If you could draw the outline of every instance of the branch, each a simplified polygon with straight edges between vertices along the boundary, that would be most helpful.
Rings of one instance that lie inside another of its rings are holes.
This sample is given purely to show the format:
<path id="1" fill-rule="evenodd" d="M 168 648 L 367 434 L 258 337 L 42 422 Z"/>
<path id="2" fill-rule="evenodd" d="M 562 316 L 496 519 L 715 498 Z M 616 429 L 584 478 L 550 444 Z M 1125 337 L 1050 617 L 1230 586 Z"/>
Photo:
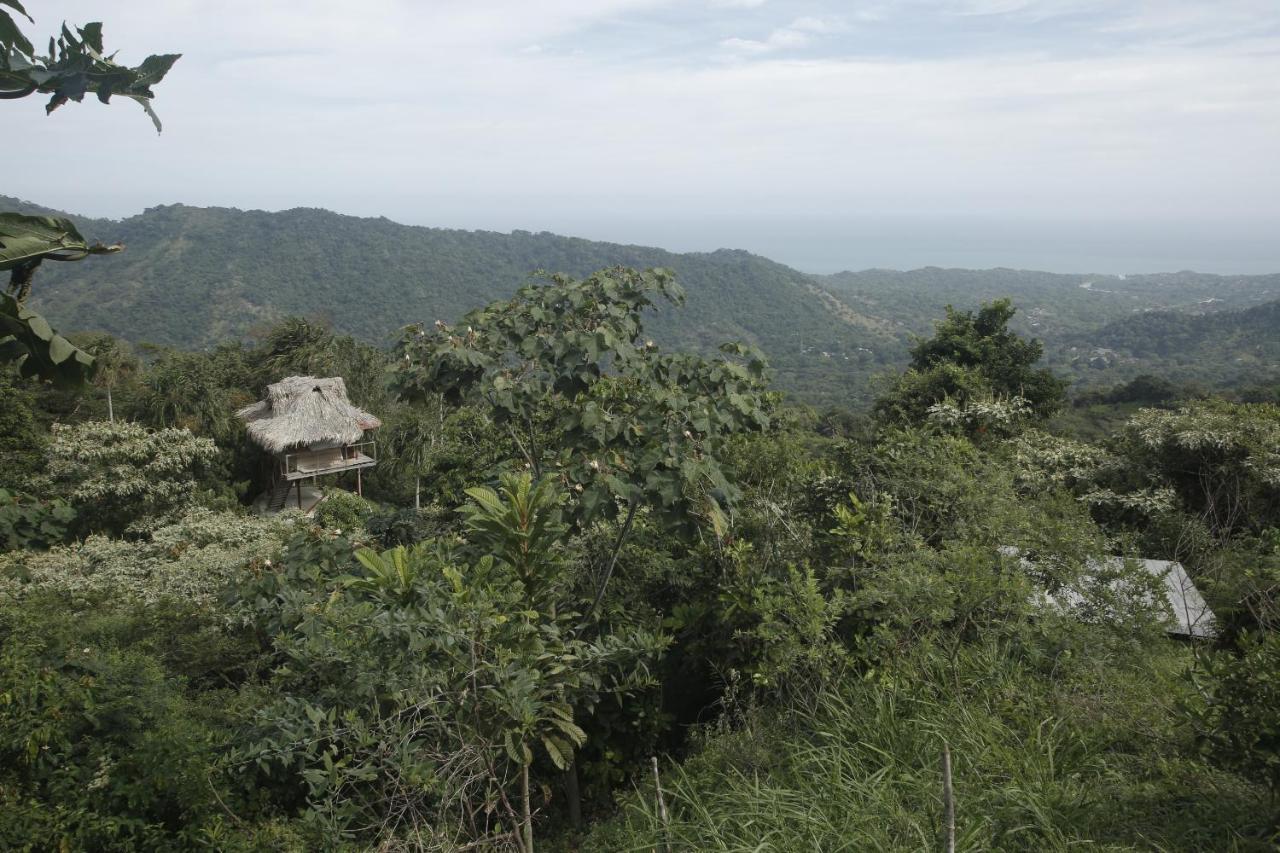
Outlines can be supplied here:
<path id="1" fill-rule="evenodd" d="M 628 511 L 623 525 L 615 542 L 610 559 L 594 599 L 583 617 L 584 623 L 589 620 L 601 603 L 606 591 L 610 579 L 615 567 L 622 546 L 632 526 L 635 515 L 638 509 L 638 502 L 632 501 L 629 505 Z"/>

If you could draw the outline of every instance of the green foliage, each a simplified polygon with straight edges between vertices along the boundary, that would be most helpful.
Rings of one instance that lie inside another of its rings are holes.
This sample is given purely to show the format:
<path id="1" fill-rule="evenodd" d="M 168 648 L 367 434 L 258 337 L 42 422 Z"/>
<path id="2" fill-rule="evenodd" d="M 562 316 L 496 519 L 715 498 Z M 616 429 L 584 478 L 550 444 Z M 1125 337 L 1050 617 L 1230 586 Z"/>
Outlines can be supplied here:
<path id="1" fill-rule="evenodd" d="M 117 733 L 140 760 L 123 761 L 112 731 L 89 730 L 57 768 L 74 782 L 57 789 L 0 756 L 0 842 L 75 847 L 98 830 L 102 847 L 247 849 L 532 847 L 531 833 L 569 849 L 661 849 L 667 839 L 648 789 L 653 754 L 683 759 L 664 773 L 672 849 L 816 849 L 929 847 L 937 843 L 939 746 L 952 744 L 964 849 L 1195 849 L 1265 845 L 1274 828 L 1261 783 L 1274 785 L 1271 636 L 1280 608 L 1273 408 L 1199 401 L 1180 411 L 1133 412 L 1131 424 L 1097 444 L 1036 429 L 1028 398 L 1004 388 L 1037 354 L 1006 306 L 950 316 L 897 388 L 903 425 L 782 408 L 750 351 L 670 357 L 645 337 L 650 313 L 677 291 L 666 273 L 610 268 L 581 280 L 552 276 L 453 325 L 408 334 L 394 358 L 335 333 L 322 321 L 287 320 L 245 342 L 196 353 L 145 348 L 140 373 L 119 372 L 117 411 L 151 426 L 97 424 L 102 402 L 8 382 L 0 424 L 13 448 L 43 445 L 39 420 L 54 421 L 52 477 L 31 483 L 40 497 L 73 496 L 98 532 L 77 543 L 0 555 L 0 623 L 44 627 L 3 636 L 0 695 L 20 696 L 13 731 L 81 725 L 97 702 L 126 709 L 131 695 L 153 708 Z M 233 412 L 283 373 L 342 374 L 383 421 L 378 465 L 363 481 L 378 505 L 335 490 L 312 526 L 295 514 L 267 520 L 196 508 L 230 468 L 247 480 L 259 465 Z M 1180 556 L 1218 611 L 1223 651 L 1199 645 L 1194 656 L 1162 638 L 1157 580 L 1138 565 L 1099 556 Z M 144 742 L 172 746 L 179 813 L 159 801 Z M 94 798 L 104 750 L 113 791 L 136 792 L 136 813 Z M 64 676 L 57 655 L 89 648 L 96 668 Z M 1120 390 L 1125 398 L 1163 394 L 1158 381 Z M 27 682 L 58 685 L 50 700 L 25 691 Z M 211 312 L 220 335 L 235 327 L 229 315 Z M 621 791 L 623 812 L 611 820 L 606 803 Z M 411 404 L 388 399 L 393 376 Z M 753 276 L 757 260 L 739 258 L 734 269 Z M 106 354 L 116 341 L 76 339 Z"/>
<path id="2" fill-rule="evenodd" d="M 1045 369 L 1032 369 L 1044 351 L 1039 340 L 1025 340 L 1007 328 L 1015 311 L 1010 300 L 1002 299 L 983 305 L 978 312 L 958 311 L 947 305 L 946 318 L 937 324 L 932 338 L 918 340 L 912 349 L 909 371 L 876 405 L 876 410 L 889 421 L 908 424 L 921 422 L 934 406 L 945 404 L 962 411 L 986 398 L 989 409 L 991 400 L 1022 400 L 1037 417 L 1044 418 L 1056 410 L 1063 400 L 1066 384 Z M 974 426 L 983 426 L 981 417 Z"/>
<path id="3" fill-rule="evenodd" d="M 0 609 L 0 846 L 14 850 L 96 849 L 167 850 L 194 845 L 200 819 L 214 808 L 213 793 L 205 773 L 204 758 L 212 744 L 212 733 L 182 694 L 181 686 L 169 680 L 151 658 L 136 652 L 82 644 L 64 620 L 13 608 Z"/>
<path id="4" fill-rule="evenodd" d="M 124 250 L 122 245 L 89 244 L 70 220 L 60 217 L 30 216 L 4 211 L 0 216 L 0 271 L 10 271 L 9 293 L 0 295 L 0 362 L 13 362 L 22 376 L 34 376 L 64 385 L 78 385 L 93 374 L 94 360 L 92 356 L 55 332 L 46 320 L 24 304 L 29 294 L 34 273 L 44 260 L 79 261 L 92 255 L 114 253 Z M 0 51 L 0 81 L 4 80 L 4 53 Z"/>
<path id="5" fill-rule="evenodd" d="M 54 425 L 48 451 L 48 475 L 53 488 L 79 510 L 79 518 L 89 530 L 119 533 L 127 531 L 139 532 L 174 519 L 197 500 L 198 477 L 214 462 L 217 452 L 213 442 L 180 429 L 148 430 L 140 425 L 126 422 L 90 422 L 71 426 Z"/>
<path id="6" fill-rule="evenodd" d="M 314 513 L 316 523 L 337 533 L 348 531 L 350 535 L 356 536 L 363 531 L 365 524 L 376 512 L 376 505 L 350 492 L 335 488 L 326 490 L 324 498 L 317 506 Z"/>
<path id="7" fill-rule="evenodd" d="M 709 501 L 725 504 L 733 493 L 718 463 L 718 452 L 725 435 L 767 424 L 762 395 L 765 364 L 755 353 L 737 346 L 725 347 L 725 355 L 713 362 L 690 356 L 664 356 L 643 335 L 641 313 L 659 297 L 678 302 L 684 293 L 664 270 L 640 272 L 620 268 L 602 271 L 580 282 L 560 275 L 522 289 L 513 300 L 493 304 L 464 318 L 465 333 L 441 323 L 431 332 L 411 327 L 402 344 L 405 361 L 398 374 L 402 396 L 412 399 L 438 393 L 455 400 L 476 396 L 488 403 L 495 422 L 507 429 L 520 455 L 536 475 L 554 472 L 579 495 L 568 511 L 577 526 L 651 504 L 677 524 L 703 512 Z"/>
<path id="8" fill-rule="evenodd" d="M 1150 701 L 1152 696 L 1187 697 L 1187 684 L 1177 676 L 1186 655 L 1163 648 L 1120 665 L 1103 656 L 1059 657 L 1048 667 L 1027 663 L 1009 646 L 981 645 L 965 649 L 953 658 L 934 652 L 912 654 L 884 669 L 845 679 L 804 704 L 745 714 L 736 726 L 714 727 L 697 756 L 663 770 L 661 781 L 670 818 L 663 821 L 650 777 L 623 799 L 618 816 L 595 827 L 582 849 L 626 851 L 673 850 L 942 850 L 941 755 L 948 743 L 953 762 L 958 850 L 1063 850 L 1085 845 L 1110 850 L 1265 850 L 1273 840 L 1263 792 L 1195 757 L 1188 733 L 1166 703 Z"/>
<path id="9" fill-rule="evenodd" d="M 324 827 L 331 837 L 387 841 L 400 833 L 420 833 L 438 843 L 464 840 L 498 842 L 518 828 L 531 832 L 527 817 L 538 782 L 565 767 L 587 735 L 576 721 L 607 696 L 623 696 L 651 684 L 648 667 L 664 643 L 651 633 L 609 634 L 591 642 L 575 635 L 576 612 L 548 599 L 564 587 L 567 569 L 557 512 L 562 496 L 545 484 L 534 485 L 527 476 L 505 478 L 500 492 L 477 489 L 467 511 L 468 543 L 458 548 L 432 542 L 381 552 L 366 549 L 353 553 L 349 541 L 310 534 L 294 540 L 282 554 L 282 569 L 246 587 L 239 599 L 264 636 L 270 636 L 277 663 L 269 687 L 276 698 L 255 711 L 253 740 L 237 755 L 235 766 L 262 774 L 284 803 L 299 784 L 306 795 L 303 819 Z"/>
<path id="10" fill-rule="evenodd" d="M 407 546 L 441 535 L 448 524 L 441 517 L 440 507 L 430 507 L 423 509 L 404 508 L 400 509 L 381 509 L 365 519 L 365 529 L 374 540 L 387 548 L 399 545 Z"/>
<path id="11" fill-rule="evenodd" d="M 0 294 L 0 363 L 11 362 L 23 377 L 35 377 L 62 385 L 75 385 L 81 383 L 91 375 L 93 358 L 55 332 L 43 317 L 20 303 L 10 294 Z"/>
<path id="12" fill-rule="evenodd" d="M 1206 670 L 1197 681 L 1204 695 L 1203 701 L 1189 702 L 1202 735 L 1204 745 L 1213 756 L 1228 766 L 1237 768 L 1267 785 L 1274 796 L 1280 789 L 1280 633 L 1271 630 L 1241 636 L 1232 652 L 1206 658 Z"/>
<path id="13" fill-rule="evenodd" d="M 42 469 L 47 434 L 37 420 L 38 399 L 34 391 L 13 372 L 0 368 L 0 487 L 18 491 L 30 488 L 31 479 Z"/>
<path id="14" fill-rule="evenodd" d="M 154 95 L 151 87 L 160 82 L 181 55 L 171 54 L 150 56 L 139 66 L 131 68 L 117 64 L 113 54 L 106 56 L 102 38 L 102 24 L 97 22 L 75 28 L 74 36 L 64 23 L 56 41 L 51 37 L 47 56 L 37 55 L 31 41 L 21 31 L 8 13 L 0 8 L 0 98 L 15 99 L 38 93 L 51 95 L 45 113 L 50 113 L 69 101 L 81 102 L 86 93 L 93 93 L 103 103 L 108 103 L 114 94 L 129 98 L 141 105 L 159 132 L 162 124 L 149 104 Z M 34 22 L 16 0 L 4 0 L 7 5 Z"/>
<path id="15" fill-rule="evenodd" d="M 0 552 L 21 549 L 45 549 L 66 541 L 76 520 L 75 510 L 62 501 L 42 501 L 20 493 L 12 493 L 0 487 Z"/>
<path id="16" fill-rule="evenodd" d="M 342 376 L 351 401 L 360 407 L 377 409 L 387 401 L 386 387 L 387 359 L 384 353 L 347 335 L 338 335 L 325 323 L 289 316 L 266 332 L 254 355 L 258 384 L 264 386 L 289 375 Z"/>
<path id="17" fill-rule="evenodd" d="M 1125 427 L 1119 450 L 1135 472 L 1145 472 L 1148 479 L 1174 489 L 1186 508 L 1219 533 L 1249 530 L 1256 532 L 1280 522 L 1280 408 L 1261 404 L 1232 404 L 1207 400 L 1173 411 L 1150 409 L 1140 411 Z"/>
<path id="18" fill-rule="evenodd" d="M 263 519 L 196 508 L 172 523 L 155 528 L 141 542 L 113 539 L 98 535 L 42 553 L 18 552 L 0 557 L 0 591 L 16 598 L 35 592 L 60 592 L 77 606 L 91 606 L 103 602 L 130 603 L 139 606 L 175 600 L 206 606 L 216 603 L 225 586 L 241 580 L 251 565 L 260 565 L 285 537 L 286 525 L 277 519 Z"/>

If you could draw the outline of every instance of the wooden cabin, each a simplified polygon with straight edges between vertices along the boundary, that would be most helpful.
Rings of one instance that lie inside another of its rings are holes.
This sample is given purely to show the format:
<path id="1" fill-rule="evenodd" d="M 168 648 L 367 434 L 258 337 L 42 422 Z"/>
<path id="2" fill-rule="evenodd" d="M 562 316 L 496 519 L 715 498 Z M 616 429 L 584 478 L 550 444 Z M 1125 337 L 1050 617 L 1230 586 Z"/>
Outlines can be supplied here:
<path id="1" fill-rule="evenodd" d="M 362 492 L 362 470 L 376 466 L 375 444 L 371 433 L 382 425 L 378 418 L 350 403 L 342 377 L 321 378 L 295 375 L 268 386 L 265 399 L 242 409 L 237 413 L 246 423 L 249 438 L 273 455 L 273 489 L 267 508 L 281 509 L 296 484 L 298 507 L 302 509 L 302 485 L 304 480 L 351 471 L 357 474 L 357 494 Z"/>

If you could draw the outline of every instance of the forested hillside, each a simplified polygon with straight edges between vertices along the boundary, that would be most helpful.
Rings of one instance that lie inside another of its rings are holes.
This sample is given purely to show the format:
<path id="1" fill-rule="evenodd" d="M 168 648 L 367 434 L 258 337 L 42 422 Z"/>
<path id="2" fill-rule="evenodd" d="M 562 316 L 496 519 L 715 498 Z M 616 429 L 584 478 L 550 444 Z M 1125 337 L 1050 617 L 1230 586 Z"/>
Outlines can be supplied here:
<path id="1" fill-rule="evenodd" d="M 1199 315 L 1167 311 L 1144 313 L 1107 324 L 1099 329 L 1066 337 L 1053 354 L 1057 361 L 1076 365 L 1078 371 L 1106 377 L 1110 382 L 1150 371 L 1175 381 L 1196 382 L 1205 385 L 1241 385 L 1276 380 L 1280 375 L 1280 300 L 1239 311 L 1221 311 Z"/>
<path id="2" fill-rule="evenodd" d="M 609 244 L 543 233 L 466 231 L 403 226 L 389 220 L 351 217 L 311 208 L 274 213 L 174 205 L 153 208 L 119 222 L 71 216 L 88 238 L 124 242 L 129 250 L 105 263 L 45 266 L 32 301 L 58 328 L 105 331 L 127 339 L 195 349 L 243 337 L 253 329 L 291 315 L 326 319 L 338 330 L 378 345 L 389 344 L 406 323 L 457 320 L 465 311 L 510 292 L 537 270 L 582 275 L 607 266 L 664 267 L 673 270 L 689 295 L 683 311 L 658 313 L 650 322 L 656 339 L 674 346 L 707 351 L 727 340 L 743 340 L 768 352 L 784 387 L 829 395 L 839 387 L 852 394 L 867 373 L 848 374 L 844 355 L 858 353 L 864 331 L 847 323 L 810 290 L 808 276 L 741 250 L 679 255 L 654 248 Z M 46 209 L 0 196 L 0 208 L 36 213 Z"/>
<path id="3" fill-rule="evenodd" d="M 95 263 L 44 265 L 31 302 L 62 330 L 103 330 L 126 339 L 196 350 L 239 338 L 290 315 L 326 319 L 337 330 L 376 345 L 388 345 L 405 323 L 455 320 L 467 310 L 511 291 L 537 269 L 579 275 L 611 265 L 671 268 L 689 294 L 683 311 L 660 311 L 649 324 L 657 341 L 705 353 L 729 339 L 760 346 L 777 372 L 776 386 L 816 405 L 866 405 L 872 397 L 871 377 L 904 365 L 913 336 L 928 334 L 949 303 L 965 311 L 1006 296 L 1019 308 L 1010 327 L 1045 342 L 1048 364 L 1080 384 L 1107 384 L 1164 367 L 1161 330 L 1198 316 L 1259 306 L 1280 296 L 1280 275 L 1227 277 L 1188 272 L 1138 276 L 1068 275 L 1008 269 L 974 270 L 927 268 L 910 271 L 870 270 L 815 277 L 744 251 L 678 254 L 650 247 L 604 243 L 546 233 L 468 231 L 406 226 L 385 219 L 357 218 L 313 208 L 274 213 L 170 204 L 118 221 L 71 216 L 88 238 L 125 242 L 127 252 Z M 1225 313 L 1191 352 L 1178 346 L 1180 358 L 1195 359 L 1195 369 L 1177 372 L 1212 384 L 1235 383 L 1252 370 L 1275 371 L 1275 354 L 1263 346 L 1241 363 L 1237 343 L 1251 332 Z M 48 213 L 37 205 L 0 196 L 0 208 Z M 1142 318 L 1153 310 L 1170 319 Z"/>
<path id="4" fill-rule="evenodd" d="M 983 302 L 1010 297 L 1019 310 L 1010 327 L 1044 341 L 1047 363 L 1079 385 L 1107 385 L 1144 373 L 1168 374 L 1172 378 L 1201 381 L 1211 386 L 1231 386 L 1280 374 L 1280 360 L 1274 332 L 1266 332 L 1280 291 L 1280 275 L 1222 276 L 1189 272 L 1129 276 L 1069 275 L 1009 269 L 975 270 L 927 268 L 907 272 L 872 270 L 820 277 L 823 287 L 858 315 L 876 319 L 881 329 L 927 336 L 932 322 L 949 304 L 967 310 Z"/>

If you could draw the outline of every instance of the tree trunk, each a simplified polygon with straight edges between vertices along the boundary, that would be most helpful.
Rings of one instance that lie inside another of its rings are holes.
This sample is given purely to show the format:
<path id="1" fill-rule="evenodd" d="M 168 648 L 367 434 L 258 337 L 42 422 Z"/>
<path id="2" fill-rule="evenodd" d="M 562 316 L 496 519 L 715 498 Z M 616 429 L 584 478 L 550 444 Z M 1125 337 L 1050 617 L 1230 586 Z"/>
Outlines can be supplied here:
<path id="1" fill-rule="evenodd" d="M 415 478 L 415 510 L 421 510 L 420 501 L 420 483 L 421 479 L 420 476 Z"/>
<path id="2" fill-rule="evenodd" d="M 572 760 L 564 774 L 564 785 L 570 823 L 573 829 L 580 829 L 582 824 L 581 795 L 576 760 Z"/>
<path id="3" fill-rule="evenodd" d="M 111 385 L 106 387 L 109 421 L 110 423 L 114 424 L 114 414 Z"/>
<path id="4" fill-rule="evenodd" d="M 529 774 L 529 764 L 524 764 L 522 768 L 521 782 L 522 792 L 523 825 L 522 829 L 524 853 L 534 853 L 532 820 L 531 815 L 531 798 Z"/>

